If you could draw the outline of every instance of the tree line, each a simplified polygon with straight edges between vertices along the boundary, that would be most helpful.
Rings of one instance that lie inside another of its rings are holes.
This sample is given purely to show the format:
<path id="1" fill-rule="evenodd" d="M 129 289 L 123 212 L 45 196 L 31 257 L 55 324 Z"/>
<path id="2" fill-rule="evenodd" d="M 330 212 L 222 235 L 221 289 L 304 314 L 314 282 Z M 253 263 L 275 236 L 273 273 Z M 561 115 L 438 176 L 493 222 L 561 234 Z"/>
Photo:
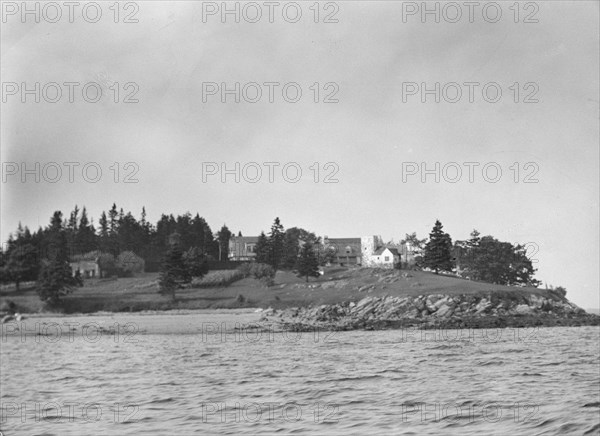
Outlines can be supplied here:
<path id="1" fill-rule="evenodd" d="M 97 228 L 89 217 L 85 207 L 81 210 L 76 206 L 67 219 L 63 219 L 62 211 L 55 211 L 48 225 L 33 232 L 19 224 L 16 232 L 10 235 L 6 245 L 0 253 L 0 279 L 2 283 L 15 282 L 18 291 L 21 282 L 37 280 L 40 299 L 54 305 L 65 295 L 81 284 L 81 278 L 73 275 L 69 262 L 92 257 L 98 260 L 101 271 L 109 274 L 124 275 L 132 271 L 138 258 L 155 270 L 160 270 L 160 291 L 173 297 L 176 289 L 187 286 L 194 277 L 202 277 L 208 270 L 208 260 L 228 260 L 231 233 L 225 224 L 215 235 L 202 217 L 188 213 L 176 216 L 162 214 L 156 224 L 148 223 L 144 207 L 139 220 L 115 204 L 106 212 L 102 212 Z M 524 246 L 499 241 L 491 236 L 482 236 L 474 229 L 469 240 L 452 242 L 450 235 L 444 232 L 441 222 L 437 219 L 428 239 L 419 239 L 415 233 L 407 234 L 400 244 L 410 245 L 416 253 L 416 267 L 429 269 L 436 273 L 443 272 L 454 273 L 467 278 L 505 285 L 537 286 L 541 283 L 534 278 L 535 271 Z M 268 233 L 261 232 L 255 248 L 257 264 L 270 266 L 270 270 L 262 268 L 259 274 L 268 278 L 281 269 L 294 270 L 297 275 L 306 279 L 320 276 L 319 267 L 332 262 L 336 255 L 315 233 L 296 227 L 285 229 L 277 216 Z"/>
<path id="2" fill-rule="evenodd" d="M 481 237 L 477 230 L 473 230 L 468 240 L 458 240 L 453 243 L 449 234 L 443 231 L 443 224 L 437 219 L 428 240 L 419 240 L 415 233 L 406 236 L 405 241 L 410 241 L 423 254 L 416 259 L 417 266 L 430 269 L 437 274 L 441 271 L 454 272 L 461 277 L 497 284 L 506 285 L 529 286 L 538 287 L 541 283 L 534 277 L 536 270 L 527 255 L 525 246 L 518 244 L 514 245 L 508 242 L 502 242 L 490 235 Z"/>
<path id="3" fill-rule="evenodd" d="M 97 259 L 103 275 L 126 275 L 133 270 L 138 259 L 144 262 L 147 270 L 159 270 L 170 245 L 169 240 L 172 234 L 178 234 L 182 250 L 187 251 L 192 249 L 204 259 L 217 260 L 227 260 L 230 232 L 225 224 L 215 235 L 206 221 L 197 214 L 193 217 L 189 212 L 178 216 L 162 214 L 156 225 L 147 221 L 145 208 L 142 208 L 140 219 L 136 219 L 130 211 L 126 213 L 114 203 L 107 212 L 103 211 L 96 226 L 84 207 L 80 210 L 77 205 L 65 219 L 61 211 L 55 211 L 48 225 L 33 232 L 26 226 L 19 224 L 16 232 L 11 233 L 0 253 L 0 283 L 15 283 L 17 290 L 22 282 L 40 280 L 44 277 L 64 284 L 67 293 L 78 283 L 67 278 L 67 271 L 72 278 L 69 261 Z M 48 268 L 54 262 L 54 273 L 50 274 Z M 46 297 L 41 299 L 57 302 L 55 297 Z M 60 292 L 51 292 L 51 294 L 60 296 Z"/>

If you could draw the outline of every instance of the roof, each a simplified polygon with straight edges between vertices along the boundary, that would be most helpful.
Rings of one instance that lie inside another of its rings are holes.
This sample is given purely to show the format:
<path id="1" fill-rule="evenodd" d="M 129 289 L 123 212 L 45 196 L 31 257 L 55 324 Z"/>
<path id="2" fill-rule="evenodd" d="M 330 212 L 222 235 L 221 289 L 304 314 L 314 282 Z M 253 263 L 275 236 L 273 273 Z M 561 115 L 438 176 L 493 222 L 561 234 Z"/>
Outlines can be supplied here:
<path id="1" fill-rule="evenodd" d="M 396 255 L 401 256 L 396 248 L 383 247 L 379 247 L 374 253 L 374 255 L 381 255 L 386 249 L 390 251 L 393 255 Z"/>
<path id="2" fill-rule="evenodd" d="M 327 238 L 324 242 L 326 241 L 328 244 L 335 245 L 344 245 L 357 244 L 361 244 L 361 238 Z"/>
<path id="3" fill-rule="evenodd" d="M 257 236 L 233 236 L 230 238 L 230 242 L 239 243 L 257 243 L 259 237 Z"/>

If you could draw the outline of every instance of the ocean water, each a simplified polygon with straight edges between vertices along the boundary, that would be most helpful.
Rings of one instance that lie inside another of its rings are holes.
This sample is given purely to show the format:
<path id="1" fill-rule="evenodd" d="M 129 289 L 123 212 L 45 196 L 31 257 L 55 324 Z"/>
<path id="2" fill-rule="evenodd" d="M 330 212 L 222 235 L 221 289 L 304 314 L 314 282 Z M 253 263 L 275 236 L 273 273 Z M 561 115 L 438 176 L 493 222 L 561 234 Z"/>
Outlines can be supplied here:
<path id="1" fill-rule="evenodd" d="M 92 340 L 75 337 L 2 336 L 1 377 L 2 417 L 0 427 L 3 435 L 79 435 L 296 434 L 343 435 L 356 434 L 473 435 L 477 434 L 532 435 L 600 434 L 600 330 L 596 327 L 573 328 L 505 329 L 494 331 L 417 331 L 413 330 L 285 333 L 259 333 L 247 330 L 225 332 L 212 329 L 192 334 L 103 335 Z"/>

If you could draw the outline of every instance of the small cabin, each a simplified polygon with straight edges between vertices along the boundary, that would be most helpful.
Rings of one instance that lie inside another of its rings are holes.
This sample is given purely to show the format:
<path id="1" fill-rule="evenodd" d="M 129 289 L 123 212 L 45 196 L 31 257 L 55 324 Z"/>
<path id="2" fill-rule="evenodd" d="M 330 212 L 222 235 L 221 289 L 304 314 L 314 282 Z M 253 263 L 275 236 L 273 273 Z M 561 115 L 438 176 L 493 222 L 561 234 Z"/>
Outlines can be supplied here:
<path id="1" fill-rule="evenodd" d="M 79 270 L 80 276 L 85 279 L 90 278 L 100 278 L 100 270 L 99 266 L 98 261 L 94 260 L 84 260 L 86 261 L 71 262 L 70 264 L 74 277 Z"/>

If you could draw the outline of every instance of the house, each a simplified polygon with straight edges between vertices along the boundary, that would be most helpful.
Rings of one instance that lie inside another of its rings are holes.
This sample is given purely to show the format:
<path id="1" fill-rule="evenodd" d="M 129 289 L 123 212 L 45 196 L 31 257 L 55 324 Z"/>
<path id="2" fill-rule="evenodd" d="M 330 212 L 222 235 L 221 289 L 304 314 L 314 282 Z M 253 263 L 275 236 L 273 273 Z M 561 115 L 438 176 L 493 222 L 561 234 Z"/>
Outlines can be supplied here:
<path id="1" fill-rule="evenodd" d="M 232 236 L 229 241 L 229 252 L 228 259 L 234 261 L 248 261 L 253 260 L 256 256 L 256 245 L 258 241 L 258 236 Z"/>
<path id="2" fill-rule="evenodd" d="M 380 236 L 365 236 L 361 238 L 362 260 L 362 266 L 366 267 L 389 268 L 394 268 L 401 260 L 400 254 L 397 248 L 386 246 L 383 242 Z"/>
<path id="3" fill-rule="evenodd" d="M 75 262 L 70 262 L 72 273 L 75 276 L 78 271 L 82 278 L 100 278 L 100 270 L 98 261 L 97 260 L 83 260 Z"/>
<path id="4" fill-rule="evenodd" d="M 331 250 L 334 254 L 332 263 L 342 266 L 360 266 L 362 262 L 361 253 L 361 238 L 328 238 L 328 236 L 324 236 L 323 243 L 326 250 Z"/>

